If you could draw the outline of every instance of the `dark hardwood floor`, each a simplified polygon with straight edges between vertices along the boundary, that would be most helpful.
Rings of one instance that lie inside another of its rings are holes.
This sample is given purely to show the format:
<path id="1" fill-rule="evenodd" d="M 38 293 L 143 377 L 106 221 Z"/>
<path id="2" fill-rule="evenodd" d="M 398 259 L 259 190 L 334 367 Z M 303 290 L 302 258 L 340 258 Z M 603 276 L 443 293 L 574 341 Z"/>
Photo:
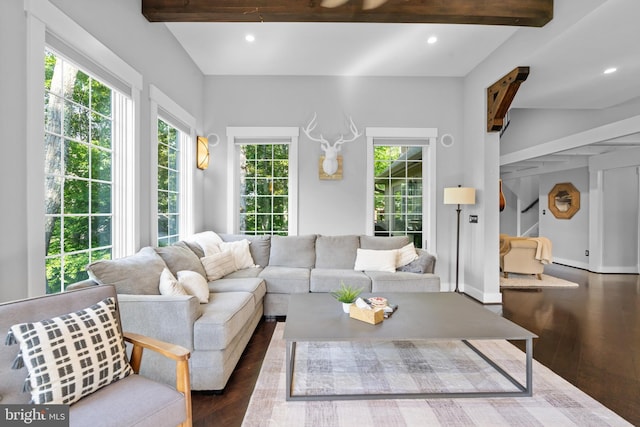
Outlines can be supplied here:
<path id="1" fill-rule="evenodd" d="M 503 316 L 539 335 L 534 342 L 534 358 L 635 425 L 640 425 L 640 275 L 594 274 L 582 270 L 556 265 L 545 267 L 545 273 L 580 283 L 580 288 L 535 290 L 529 291 L 503 290 Z M 222 395 L 215 395 L 199 392 L 193 392 L 193 406 L 194 426 L 218 426 L 231 427 L 240 426 L 265 353 L 275 327 L 275 322 L 261 321 Z"/>
<path id="2" fill-rule="evenodd" d="M 534 358 L 633 424 L 640 425 L 640 275 L 596 274 L 582 270 L 556 265 L 545 266 L 545 273 L 578 283 L 580 287 L 576 289 L 548 289 L 536 291 L 503 290 L 503 316 L 539 335 L 538 339 L 534 341 Z"/>

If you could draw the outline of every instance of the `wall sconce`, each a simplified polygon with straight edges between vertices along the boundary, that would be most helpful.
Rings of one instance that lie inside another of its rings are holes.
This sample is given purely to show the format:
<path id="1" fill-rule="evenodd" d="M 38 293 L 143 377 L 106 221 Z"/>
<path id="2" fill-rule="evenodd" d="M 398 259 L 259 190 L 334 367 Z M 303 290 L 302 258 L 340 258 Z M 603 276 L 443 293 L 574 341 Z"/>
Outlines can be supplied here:
<path id="1" fill-rule="evenodd" d="M 208 141 L 211 136 L 215 136 L 216 140 L 211 146 L 212 147 L 216 146 L 220 141 L 220 137 L 216 134 L 210 134 L 205 137 L 201 136 L 197 136 L 196 162 L 197 168 L 204 170 L 208 168 L 210 157 L 210 146 Z"/>

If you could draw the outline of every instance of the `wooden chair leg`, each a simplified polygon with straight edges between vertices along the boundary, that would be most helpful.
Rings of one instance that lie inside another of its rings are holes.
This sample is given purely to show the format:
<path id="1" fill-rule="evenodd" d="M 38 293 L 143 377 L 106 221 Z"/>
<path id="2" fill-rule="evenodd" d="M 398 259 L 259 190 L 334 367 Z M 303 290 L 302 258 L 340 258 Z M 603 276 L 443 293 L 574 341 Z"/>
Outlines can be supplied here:
<path id="1" fill-rule="evenodd" d="M 508 273 L 506 272 L 504 272 L 504 278 L 508 278 Z"/>
<path id="2" fill-rule="evenodd" d="M 542 277 L 540 273 L 536 274 L 538 280 L 542 280 Z"/>

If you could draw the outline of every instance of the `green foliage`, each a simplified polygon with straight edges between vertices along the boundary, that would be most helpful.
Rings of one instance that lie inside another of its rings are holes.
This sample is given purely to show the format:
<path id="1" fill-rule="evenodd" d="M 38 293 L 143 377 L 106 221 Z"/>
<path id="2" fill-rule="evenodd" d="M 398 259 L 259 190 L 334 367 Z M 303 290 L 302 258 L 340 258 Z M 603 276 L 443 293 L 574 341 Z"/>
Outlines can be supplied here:
<path id="1" fill-rule="evenodd" d="M 350 285 L 346 285 L 341 280 L 341 287 L 334 291 L 330 293 L 334 298 L 340 302 L 345 303 L 352 303 L 356 300 L 363 290 L 363 288 L 355 288 Z"/>
<path id="2" fill-rule="evenodd" d="M 45 75 L 44 85 L 45 93 L 45 138 L 44 143 L 45 165 L 46 258 L 45 263 L 48 293 L 61 292 L 66 284 L 87 278 L 86 265 L 92 261 L 111 258 L 112 232 L 112 155 L 111 150 L 112 118 L 112 89 L 78 69 L 74 65 L 59 58 L 53 52 L 45 51 L 44 61 Z"/>
<path id="3" fill-rule="evenodd" d="M 240 216 L 240 229 L 246 234 L 288 234 L 288 174 L 289 162 L 288 158 L 289 148 L 287 144 L 261 144 L 259 145 L 242 145 L 241 150 L 241 156 L 245 159 L 242 170 L 240 202 L 241 209 Z"/>

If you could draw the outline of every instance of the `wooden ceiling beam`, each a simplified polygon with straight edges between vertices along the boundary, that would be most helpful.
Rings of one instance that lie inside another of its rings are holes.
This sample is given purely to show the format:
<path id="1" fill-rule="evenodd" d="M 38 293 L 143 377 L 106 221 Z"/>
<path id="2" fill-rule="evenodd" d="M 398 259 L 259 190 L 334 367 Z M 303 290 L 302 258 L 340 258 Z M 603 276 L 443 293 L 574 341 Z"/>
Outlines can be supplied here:
<path id="1" fill-rule="evenodd" d="M 142 0 L 142 12 L 149 22 L 353 22 L 428 23 L 471 24 L 541 27 L 553 19 L 553 0 L 388 0 L 381 5 L 372 9 L 363 10 L 363 6 L 372 0 L 344 0 L 340 6 L 330 8 L 322 6 L 322 0 Z"/>

